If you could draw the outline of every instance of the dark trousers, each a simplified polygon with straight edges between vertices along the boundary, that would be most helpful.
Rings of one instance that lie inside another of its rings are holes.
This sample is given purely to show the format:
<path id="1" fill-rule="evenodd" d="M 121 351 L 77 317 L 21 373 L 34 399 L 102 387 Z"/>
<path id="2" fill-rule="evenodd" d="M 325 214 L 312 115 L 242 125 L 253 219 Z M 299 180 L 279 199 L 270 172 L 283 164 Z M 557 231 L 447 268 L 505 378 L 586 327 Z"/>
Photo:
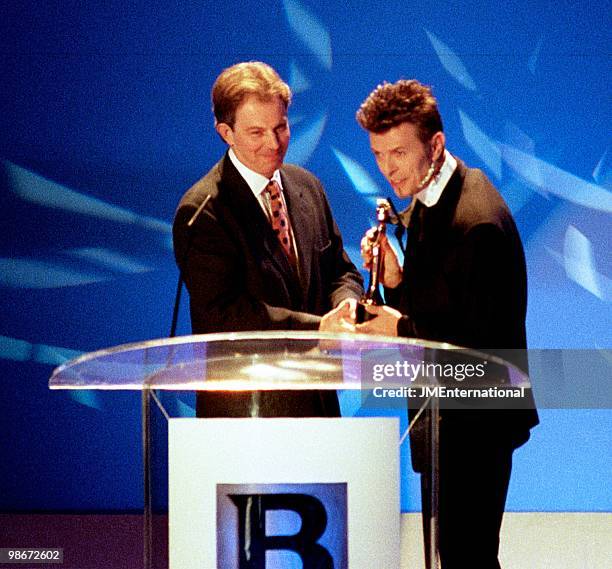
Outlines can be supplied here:
<path id="1" fill-rule="evenodd" d="M 514 446 L 508 442 L 492 437 L 490 433 L 473 433 L 472 437 L 459 436 L 451 429 L 441 429 L 440 438 L 439 513 L 439 550 L 442 569 L 500 569 L 498 558 L 499 536 L 511 472 Z M 421 474 L 423 525 L 427 565 L 429 569 L 429 490 L 426 476 Z"/>

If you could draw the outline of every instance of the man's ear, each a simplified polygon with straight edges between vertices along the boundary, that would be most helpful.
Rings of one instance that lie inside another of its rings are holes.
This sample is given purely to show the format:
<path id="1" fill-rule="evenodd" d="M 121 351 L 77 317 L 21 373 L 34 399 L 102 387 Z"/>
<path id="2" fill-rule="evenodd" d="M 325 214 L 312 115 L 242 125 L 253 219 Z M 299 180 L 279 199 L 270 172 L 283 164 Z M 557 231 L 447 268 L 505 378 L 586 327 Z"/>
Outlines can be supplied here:
<path id="1" fill-rule="evenodd" d="M 437 131 L 432 137 L 430 142 L 431 146 L 430 145 L 432 156 L 431 155 L 432 161 L 436 162 L 441 159 L 444 152 L 445 146 L 445 134 L 441 131 Z"/>
<path id="2" fill-rule="evenodd" d="M 234 138 L 232 128 L 226 123 L 221 122 L 216 124 L 215 128 L 217 132 L 220 136 L 229 146 L 233 146 L 234 142 Z"/>

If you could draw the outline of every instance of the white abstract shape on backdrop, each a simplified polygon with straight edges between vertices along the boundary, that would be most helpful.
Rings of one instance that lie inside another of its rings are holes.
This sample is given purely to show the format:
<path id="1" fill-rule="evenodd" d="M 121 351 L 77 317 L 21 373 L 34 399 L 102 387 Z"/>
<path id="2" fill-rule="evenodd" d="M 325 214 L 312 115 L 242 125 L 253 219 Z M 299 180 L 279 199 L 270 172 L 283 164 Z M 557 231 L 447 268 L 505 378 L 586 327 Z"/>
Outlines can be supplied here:
<path id="1" fill-rule="evenodd" d="M 599 186 L 586 181 L 574 175 L 520 150 L 504 144 L 500 144 L 503 160 L 514 173 L 535 189 L 545 195 L 553 195 L 566 201 L 595 210 L 612 213 L 612 193 Z"/>
<path id="2" fill-rule="evenodd" d="M 605 177 L 603 174 L 604 164 L 606 163 L 608 152 L 607 148 L 597 164 L 593 171 L 592 176 L 596 183 L 602 183 Z"/>
<path id="3" fill-rule="evenodd" d="M 84 406 L 101 411 L 103 408 L 103 401 L 100 396 L 98 392 L 93 390 L 76 390 L 72 389 L 68 391 L 69 397 L 78 403 Z"/>
<path id="4" fill-rule="evenodd" d="M 470 147 L 489 169 L 496 178 L 500 180 L 502 176 L 502 160 L 501 151 L 498 144 L 492 139 L 463 111 L 459 109 L 459 115 L 464 137 L 467 143 Z"/>
<path id="5" fill-rule="evenodd" d="M 329 33 L 316 17 L 307 10 L 301 3 L 296 0 L 283 0 L 284 7 L 289 25 L 299 39 L 310 51 L 318 60 L 325 69 L 331 70 L 332 66 L 332 54 L 331 41 Z"/>
<path id="6" fill-rule="evenodd" d="M 442 65 L 451 76 L 464 87 L 471 91 L 476 91 L 477 87 L 470 74 L 458 55 L 448 46 L 432 33 L 425 29 L 427 35 Z"/>
<path id="7" fill-rule="evenodd" d="M 535 75 L 535 73 L 539 59 L 540 54 L 543 44 L 543 35 L 539 39 L 537 44 L 534 50 L 530 56 L 528 60 L 528 68 L 532 75 Z"/>
<path id="8" fill-rule="evenodd" d="M 612 281 L 598 270 L 593 251 L 592 245 L 588 238 L 575 227 L 570 225 L 566 231 L 564 242 L 563 254 L 550 248 L 546 247 L 548 253 L 565 271 L 568 278 L 602 301 L 612 301 Z"/>
<path id="9" fill-rule="evenodd" d="M 105 248 L 99 247 L 86 247 L 67 250 L 63 252 L 76 258 L 82 259 L 97 265 L 102 268 L 127 274 L 148 272 L 153 270 L 153 268 L 142 263 L 141 262 L 122 253 Z"/>
<path id="10" fill-rule="evenodd" d="M 547 196 L 552 195 L 572 203 L 595 210 L 612 213 L 612 193 L 602 187 L 582 179 L 528 153 L 513 146 L 496 141 L 490 137 L 463 111 L 459 110 L 460 119 L 466 141 L 478 156 L 491 170 L 495 175 L 501 178 L 501 164 L 505 163 L 518 177 L 537 191 Z"/>
<path id="11" fill-rule="evenodd" d="M 319 143 L 322 136 L 327 118 L 326 114 L 323 114 L 296 135 L 292 135 L 292 139 L 286 158 L 287 162 L 303 165 L 307 162 Z"/>
<path id="12" fill-rule="evenodd" d="M 82 194 L 8 161 L 3 160 L 2 164 L 7 175 L 10 190 L 26 201 L 50 208 L 63 210 L 115 222 L 140 226 L 160 233 L 171 234 L 172 230 L 171 224 L 151 217 L 141 215 L 122 207 L 110 204 L 102 200 Z"/>
<path id="13" fill-rule="evenodd" d="M 21 340 L 4 336 L 0 336 L 0 358 L 15 361 L 28 361 L 32 359 L 33 353 L 33 347 L 31 343 Z"/>
<path id="14" fill-rule="evenodd" d="M 12 337 L 0 336 L 0 358 L 15 361 L 29 361 L 56 366 L 63 364 L 70 360 L 81 356 L 84 352 L 61 347 L 42 344 L 35 344 Z"/>
<path id="15" fill-rule="evenodd" d="M 609 298 L 610 288 L 610 280 L 598 272 L 593 252 L 593 248 L 591 243 L 588 238 L 571 224 L 566 231 L 563 254 L 565 271 L 568 277 L 598 298 L 602 300 Z"/>
<path id="16" fill-rule="evenodd" d="M 507 121 L 505 126 L 506 136 L 506 143 L 527 153 L 534 154 L 535 152 L 535 143 L 532 138 L 519 127 L 511 121 Z"/>
<path id="17" fill-rule="evenodd" d="M 293 60 L 290 64 L 289 83 L 291 90 L 294 95 L 309 90 L 312 86 L 310 82 L 304 73 L 300 69 L 296 63 Z"/>
<path id="18" fill-rule="evenodd" d="M 181 417 L 195 417 L 195 409 L 191 406 L 177 398 L 176 400 L 178 416 Z"/>
<path id="19" fill-rule="evenodd" d="M 357 192 L 365 196 L 381 196 L 382 192 L 365 168 L 355 160 L 351 158 L 336 148 L 332 148 L 332 150 Z"/>
<path id="20" fill-rule="evenodd" d="M 0 258 L 0 285 L 16 288 L 37 289 L 56 288 L 74 286 L 80 286 L 110 280 L 113 275 L 92 271 L 80 271 L 72 269 L 54 261 L 47 261 L 13 258 Z"/>

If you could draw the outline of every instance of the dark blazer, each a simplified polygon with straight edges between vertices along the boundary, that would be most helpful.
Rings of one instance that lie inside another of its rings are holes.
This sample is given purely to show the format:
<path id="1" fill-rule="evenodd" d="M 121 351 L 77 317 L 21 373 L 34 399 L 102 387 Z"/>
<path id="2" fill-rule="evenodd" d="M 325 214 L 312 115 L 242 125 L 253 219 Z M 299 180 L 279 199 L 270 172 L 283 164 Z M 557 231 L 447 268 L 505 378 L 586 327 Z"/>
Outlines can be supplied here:
<path id="1" fill-rule="evenodd" d="M 297 330 L 317 329 L 321 316 L 348 297 L 359 299 L 362 292 L 362 278 L 344 251 L 341 237 L 320 182 L 314 175 L 295 165 L 284 165 L 280 171 L 285 198 L 298 252 L 299 268 L 297 273 L 291 266 L 257 200 L 227 155 L 183 196 L 177 210 L 173 228 L 175 255 L 190 295 L 190 309 L 193 333 L 278 329 Z M 338 414 L 337 398 L 326 397 L 322 408 L 317 395 L 316 401 L 284 392 L 266 395 L 270 402 L 269 410 L 262 414 L 299 416 Z M 221 404 L 217 414 L 241 416 L 239 398 L 233 395 Z M 187 222 L 208 195 L 211 199 L 189 232 Z"/>
<path id="2" fill-rule="evenodd" d="M 385 289 L 386 301 L 405 315 L 397 326 L 400 335 L 450 343 L 498 355 L 527 371 L 525 321 L 527 302 L 527 278 L 523 247 L 512 216 L 502 197 L 480 170 L 468 168 L 458 159 L 458 165 L 436 205 L 427 207 L 417 201 L 409 223 L 403 282 L 395 289 Z M 510 440 L 514 447 L 528 440 L 529 428 L 538 423 L 535 409 L 523 410 L 492 410 L 443 412 L 443 422 L 457 431 L 465 430 L 466 436 L 482 436 L 483 430 L 495 438 Z"/>

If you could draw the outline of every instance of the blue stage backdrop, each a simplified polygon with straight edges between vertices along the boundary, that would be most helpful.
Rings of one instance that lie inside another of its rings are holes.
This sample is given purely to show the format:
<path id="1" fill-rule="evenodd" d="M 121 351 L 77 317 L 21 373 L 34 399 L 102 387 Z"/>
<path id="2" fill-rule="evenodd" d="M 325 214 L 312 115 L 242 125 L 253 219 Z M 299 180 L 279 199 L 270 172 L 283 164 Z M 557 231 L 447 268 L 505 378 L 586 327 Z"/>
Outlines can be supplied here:
<path id="1" fill-rule="evenodd" d="M 414 77 L 432 86 L 441 104 L 449 148 L 471 165 L 483 168 L 505 197 L 517 219 L 527 253 L 530 283 L 528 327 L 530 347 L 611 348 L 612 258 L 610 254 L 612 159 L 610 148 L 610 14 L 608 2 L 389 2 L 293 0 L 167 3 L 156 0 L 81 2 L 23 0 L 4 2 L 0 10 L 0 233 L 0 290 L 2 311 L 0 334 L 0 510 L 127 510 L 141 507 L 139 398 L 135 393 L 49 392 L 46 385 L 53 366 L 85 351 L 168 335 L 177 274 L 171 248 L 171 222 L 178 199 L 220 156 L 224 149 L 213 130 L 208 93 L 219 70 L 240 60 L 261 59 L 275 66 L 290 83 L 296 95 L 290 111 L 292 138 L 288 159 L 314 171 L 324 182 L 350 254 L 357 263 L 361 234 L 372 222 L 374 197 L 389 194 L 354 116 L 361 101 L 380 81 Z M 599 477 L 610 469 L 610 411 L 544 410 L 530 443 L 518 451 L 508 506 L 509 510 L 576 511 L 610 510 L 610 493 Z M 189 332 L 187 311 L 183 305 L 180 333 Z M 407 488 L 404 509 L 418 507 Z"/>

